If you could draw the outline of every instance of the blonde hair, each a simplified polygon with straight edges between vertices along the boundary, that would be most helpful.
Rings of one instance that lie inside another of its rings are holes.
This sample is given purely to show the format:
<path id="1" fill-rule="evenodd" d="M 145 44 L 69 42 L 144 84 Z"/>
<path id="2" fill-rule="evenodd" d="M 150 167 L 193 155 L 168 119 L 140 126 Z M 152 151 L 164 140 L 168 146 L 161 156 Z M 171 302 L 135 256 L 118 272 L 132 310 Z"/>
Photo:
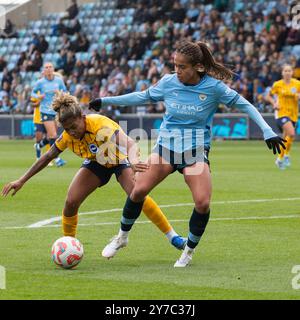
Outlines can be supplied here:
<path id="1" fill-rule="evenodd" d="M 291 64 L 285 63 L 282 65 L 282 71 L 287 67 L 291 68 L 293 71 L 293 66 Z"/>
<path id="2" fill-rule="evenodd" d="M 52 108 L 56 113 L 57 111 L 56 120 L 61 124 L 67 121 L 65 120 L 78 118 L 82 116 L 82 111 L 78 101 L 77 98 L 68 93 L 60 91 L 60 92 L 56 93 L 56 94 L 52 103 Z"/>

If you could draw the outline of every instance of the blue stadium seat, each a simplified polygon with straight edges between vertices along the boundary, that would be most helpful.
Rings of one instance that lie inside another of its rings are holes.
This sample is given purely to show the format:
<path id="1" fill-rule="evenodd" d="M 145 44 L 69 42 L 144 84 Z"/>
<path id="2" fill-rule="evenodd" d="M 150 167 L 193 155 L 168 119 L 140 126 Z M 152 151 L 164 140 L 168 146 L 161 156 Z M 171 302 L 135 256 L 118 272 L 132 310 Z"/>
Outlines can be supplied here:
<path id="1" fill-rule="evenodd" d="M 24 38 L 26 34 L 26 29 L 21 29 L 18 31 L 18 35 L 20 38 Z"/>
<path id="2" fill-rule="evenodd" d="M 7 67 L 9 71 L 10 71 L 15 68 L 15 63 L 9 62 L 11 63 L 8 63 Z"/>

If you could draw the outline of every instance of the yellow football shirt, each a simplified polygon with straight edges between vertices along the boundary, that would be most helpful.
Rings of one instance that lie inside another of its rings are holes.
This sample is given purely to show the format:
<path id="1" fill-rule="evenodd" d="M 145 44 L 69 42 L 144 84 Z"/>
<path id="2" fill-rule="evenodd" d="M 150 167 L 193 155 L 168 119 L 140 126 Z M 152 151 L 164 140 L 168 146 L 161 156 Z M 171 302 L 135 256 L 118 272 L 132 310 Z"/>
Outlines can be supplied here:
<path id="1" fill-rule="evenodd" d="M 292 78 L 289 84 L 287 84 L 282 80 L 277 81 L 274 83 L 270 93 L 277 96 L 279 106 L 279 110 L 275 112 L 276 119 L 283 117 L 289 117 L 292 121 L 297 122 L 298 118 L 298 95 L 300 92 L 300 81 L 296 79 Z"/>
<path id="2" fill-rule="evenodd" d="M 95 161 L 108 168 L 110 168 L 123 163 L 127 158 L 126 152 L 121 152 L 114 142 L 114 137 L 116 133 L 122 130 L 118 124 L 110 119 L 104 116 L 94 114 L 85 116 L 86 126 L 86 131 L 84 137 L 80 140 L 73 137 L 65 131 L 62 134 L 55 142 L 56 147 L 61 151 L 63 151 L 68 148 L 79 157 Z"/>
<path id="3" fill-rule="evenodd" d="M 33 122 L 35 124 L 42 124 L 41 118 L 40 107 L 40 100 L 36 98 L 32 97 L 31 96 L 31 101 L 35 106 L 34 105 Z"/>

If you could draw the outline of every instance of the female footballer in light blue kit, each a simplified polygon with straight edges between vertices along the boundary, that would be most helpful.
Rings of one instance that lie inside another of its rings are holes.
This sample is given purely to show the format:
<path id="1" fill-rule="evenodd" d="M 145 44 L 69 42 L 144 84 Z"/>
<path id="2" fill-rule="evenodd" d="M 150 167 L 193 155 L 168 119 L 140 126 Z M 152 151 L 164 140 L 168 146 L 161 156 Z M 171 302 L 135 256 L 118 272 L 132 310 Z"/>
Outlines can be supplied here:
<path id="1" fill-rule="evenodd" d="M 181 256 L 176 262 L 174 267 L 184 267 L 188 265 L 197 246 L 204 232 L 210 216 L 210 202 L 212 190 L 208 157 L 211 141 L 211 127 L 213 116 L 220 103 L 237 108 L 247 113 L 257 124 L 261 129 L 269 149 L 273 149 L 273 153 L 280 152 L 280 146 L 285 148 L 283 139 L 276 135 L 253 105 L 221 81 L 225 79 L 230 79 L 232 75 L 231 71 L 215 61 L 210 50 L 205 43 L 200 42 L 196 43 L 186 41 L 178 43 L 174 61 L 176 74 L 164 76 L 157 84 L 142 92 L 138 92 L 116 97 L 107 97 L 90 101 L 90 107 L 97 111 L 103 106 L 110 105 L 138 105 L 153 101 L 164 101 L 166 110 L 155 148 L 148 159 L 149 169 L 145 172 L 136 174 L 136 183 L 124 207 L 120 230 L 118 236 L 105 247 L 102 253 L 104 257 L 111 258 L 116 254 L 117 250 L 125 246 L 130 229 L 139 215 L 146 195 L 170 174 L 177 170 L 183 173 L 185 181 L 191 191 L 195 205 L 189 223 L 189 231 L 187 244 Z M 197 157 L 185 156 L 188 152 L 193 156 L 198 153 Z M 198 156 L 201 149 L 202 158 Z M 188 136 L 184 133 L 188 131 Z"/>

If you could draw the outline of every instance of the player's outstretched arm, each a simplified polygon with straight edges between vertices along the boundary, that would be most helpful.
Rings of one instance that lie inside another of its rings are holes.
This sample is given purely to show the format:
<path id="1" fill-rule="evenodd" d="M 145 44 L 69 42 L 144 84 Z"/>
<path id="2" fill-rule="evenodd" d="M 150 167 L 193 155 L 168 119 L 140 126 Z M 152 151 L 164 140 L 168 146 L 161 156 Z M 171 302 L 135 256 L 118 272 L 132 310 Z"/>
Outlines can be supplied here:
<path id="1" fill-rule="evenodd" d="M 252 120 L 256 122 L 256 123 L 261 129 L 263 133 L 264 137 L 264 139 L 269 149 L 272 149 L 274 154 L 278 153 L 279 155 L 281 152 L 281 148 L 286 149 L 285 145 L 284 144 L 285 140 L 278 136 L 266 122 L 262 116 L 254 106 L 244 98 L 240 96 L 238 100 L 236 101 L 235 106 L 236 107 L 248 114 Z"/>
<path id="2" fill-rule="evenodd" d="M 105 106 L 112 105 L 123 107 L 126 106 L 134 106 L 148 103 L 151 99 L 149 94 L 149 90 L 139 92 L 135 92 L 123 95 L 118 96 L 106 97 L 100 98 L 90 101 L 89 106 L 89 108 L 99 112 L 100 108 Z"/>
<path id="3" fill-rule="evenodd" d="M 29 179 L 40 171 L 44 168 L 54 159 L 61 153 L 57 148 L 53 145 L 50 150 L 46 153 L 36 162 L 32 165 L 32 166 L 22 177 L 15 181 L 9 183 L 4 186 L 2 190 L 1 195 L 5 197 L 9 194 L 12 189 L 13 191 L 12 196 L 14 196 L 23 186 Z"/>

